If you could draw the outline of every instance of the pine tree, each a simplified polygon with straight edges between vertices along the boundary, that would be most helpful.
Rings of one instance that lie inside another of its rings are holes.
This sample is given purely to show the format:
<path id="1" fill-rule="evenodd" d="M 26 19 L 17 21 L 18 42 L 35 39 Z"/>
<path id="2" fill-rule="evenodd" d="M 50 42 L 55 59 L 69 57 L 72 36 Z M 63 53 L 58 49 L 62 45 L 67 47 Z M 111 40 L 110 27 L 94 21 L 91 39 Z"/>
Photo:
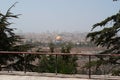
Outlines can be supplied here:
<path id="1" fill-rule="evenodd" d="M 30 45 L 32 44 L 20 44 L 22 38 L 18 35 L 15 34 L 14 31 L 16 29 L 8 27 L 13 23 L 9 21 L 9 19 L 16 18 L 18 18 L 19 14 L 18 15 L 14 15 L 10 10 L 14 7 L 16 3 L 14 4 L 7 10 L 6 14 L 4 14 L 0 13 L 0 51 L 18 51 L 16 52 L 20 51 L 23 52 L 21 51 L 26 51 L 33 47 L 33 46 Z M 0 68 L 3 65 L 7 68 L 9 69 L 11 67 L 15 70 L 22 70 L 20 71 L 24 70 L 24 66 L 26 61 L 26 67 L 27 69 L 25 70 L 29 71 L 33 71 L 35 66 L 36 65 L 34 65 L 30 62 L 35 61 L 36 58 L 39 58 L 39 55 L 33 54 L 25 54 L 27 55 L 21 54 L 0 54 Z M 10 62 L 9 64 L 7 63 Z"/>
<path id="2" fill-rule="evenodd" d="M 11 8 L 15 6 L 15 3 L 14 5 L 10 7 L 7 11 L 5 15 L 1 13 L 0 14 L 0 51 L 5 51 L 10 50 L 10 49 L 14 44 L 15 46 L 16 41 L 17 41 L 21 38 L 18 36 L 14 34 L 16 33 L 12 32 L 15 30 L 13 28 L 9 28 L 9 27 L 12 23 L 8 21 L 9 19 L 14 18 L 18 18 L 19 15 L 14 15 L 14 14 L 10 12 Z"/>
<path id="3" fill-rule="evenodd" d="M 120 42 L 120 32 L 119 34 L 120 30 L 120 12 L 116 13 L 118 14 L 112 15 L 112 16 L 107 18 L 99 23 L 93 25 L 92 31 L 93 30 L 96 28 L 100 27 L 103 29 L 96 31 L 94 31 L 88 34 L 87 37 L 88 39 L 89 37 L 90 41 L 94 42 L 97 46 L 101 46 L 106 48 L 106 50 L 102 52 L 99 53 L 102 54 L 120 54 L 120 44 L 119 46 Z M 119 65 L 120 67 L 120 63 L 119 59 L 120 61 L 120 56 L 116 56 L 115 58 L 115 56 L 111 56 L 108 58 L 101 56 L 103 57 L 97 56 L 99 59 L 98 61 L 101 63 L 99 64 L 100 65 L 96 64 L 97 66 L 108 64 L 114 65 L 110 67 L 113 67 L 112 70 L 109 71 L 112 71 L 113 75 L 118 75 L 120 74 Z"/>
<path id="4" fill-rule="evenodd" d="M 117 14 L 110 17 L 109 17 L 103 21 L 94 25 L 93 26 L 92 30 L 98 27 L 104 28 L 103 29 L 99 31 L 95 31 L 91 33 L 90 32 L 87 36 L 87 38 L 91 38 L 89 39 L 96 44 L 98 46 L 106 47 L 108 49 L 101 53 L 107 53 L 105 54 L 109 53 L 114 54 L 112 53 L 117 54 L 119 54 L 120 52 L 120 44 L 119 46 L 120 40 L 120 33 L 119 35 L 120 27 L 120 12 L 117 13 Z M 109 24 L 110 24 L 109 26 L 105 26 Z"/>
<path id="5" fill-rule="evenodd" d="M 55 70 L 57 66 L 57 72 L 59 73 L 66 74 L 70 74 L 78 72 L 76 70 L 77 62 L 76 64 L 77 56 L 72 55 L 42 55 L 40 60 L 39 61 L 38 67 L 37 71 L 40 72 L 55 73 L 56 71 Z M 72 44 L 70 43 L 64 43 L 60 46 L 61 48 L 61 53 L 68 53 L 69 54 L 72 47 Z M 52 43 L 52 48 L 54 44 L 54 49 L 56 47 L 55 44 Z M 52 54 L 53 49 L 52 51 L 50 51 Z M 57 60 L 57 65 L 56 63 Z M 49 47 L 51 47 L 50 45 Z M 55 57 L 57 56 L 57 58 Z"/>
<path id="6" fill-rule="evenodd" d="M 9 27 L 12 23 L 8 21 L 9 19 L 14 18 L 18 18 L 19 15 L 14 15 L 14 14 L 10 12 L 11 8 L 15 6 L 16 3 L 10 7 L 7 11 L 6 14 L 4 14 L 0 13 L 0 51 L 10 51 L 12 47 L 17 43 L 15 42 L 19 42 L 20 41 L 20 37 L 14 34 L 16 33 L 12 32 L 15 30 L 13 28 L 9 28 Z M 0 54 L 0 65 L 4 65 L 7 64 L 8 59 L 9 61 L 13 61 L 13 56 L 15 55 L 4 54 Z"/>

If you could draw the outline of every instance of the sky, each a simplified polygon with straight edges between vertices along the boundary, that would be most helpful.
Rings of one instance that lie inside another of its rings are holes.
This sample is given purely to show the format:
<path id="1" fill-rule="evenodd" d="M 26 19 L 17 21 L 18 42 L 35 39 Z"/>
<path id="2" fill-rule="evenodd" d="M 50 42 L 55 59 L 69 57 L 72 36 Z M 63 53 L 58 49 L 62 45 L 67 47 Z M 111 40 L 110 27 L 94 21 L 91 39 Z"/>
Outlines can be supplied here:
<path id="1" fill-rule="evenodd" d="M 18 19 L 12 19 L 8 21 L 15 23 L 10 26 L 10 27 L 15 28 L 17 28 L 17 31 L 20 32 L 32 32 L 36 33 L 47 32 L 77 32 L 89 32 L 94 24 L 100 22 L 106 18 L 112 15 L 117 13 L 120 9 L 120 1 L 114 2 L 111 0 L 1 0 L 0 3 L 0 12 L 5 13 L 10 6 L 12 5 L 16 2 L 18 2 L 11 10 L 12 13 L 17 14 L 21 14 Z"/>

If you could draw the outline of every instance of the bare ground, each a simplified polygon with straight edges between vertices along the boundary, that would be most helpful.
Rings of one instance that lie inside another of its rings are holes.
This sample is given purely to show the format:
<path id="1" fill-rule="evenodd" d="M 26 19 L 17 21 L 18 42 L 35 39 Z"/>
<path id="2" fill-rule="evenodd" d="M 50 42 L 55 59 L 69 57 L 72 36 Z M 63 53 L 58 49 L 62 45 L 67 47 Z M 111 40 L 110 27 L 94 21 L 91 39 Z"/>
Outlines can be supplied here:
<path id="1" fill-rule="evenodd" d="M 85 79 L 71 78 L 62 78 L 52 77 L 48 77 L 34 76 L 26 76 L 12 75 L 0 75 L 0 80 L 87 80 L 89 79 Z"/>
<path id="2" fill-rule="evenodd" d="M 93 79 L 88 79 L 88 75 L 82 75 L 78 74 L 70 75 L 60 74 L 56 75 L 55 73 L 43 73 L 29 72 L 26 73 L 22 72 L 17 72 L 19 71 L 15 72 L 17 71 L 9 72 L 9 73 L 6 71 L 1 71 L 0 74 L 0 80 L 120 80 L 120 76 L 116 76 L 104 75 L 92 75 L 91 78 Z"/>

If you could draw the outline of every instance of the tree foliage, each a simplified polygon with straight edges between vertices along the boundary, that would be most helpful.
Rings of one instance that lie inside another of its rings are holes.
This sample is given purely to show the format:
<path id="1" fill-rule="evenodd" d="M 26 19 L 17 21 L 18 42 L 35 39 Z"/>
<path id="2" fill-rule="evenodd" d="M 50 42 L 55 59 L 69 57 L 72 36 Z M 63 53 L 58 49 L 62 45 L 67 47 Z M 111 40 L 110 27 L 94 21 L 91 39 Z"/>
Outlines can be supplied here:
<path id="1" fill-rule="evenodd" d="M 101 46 L 106 48 L 106 50 L 102 52 L 99 53 L 102 54 L 120 54 L 120 44 L 119 46 L 120 42 L 120 12 L 116 13 L 118 14 L 112 15 L 112 16 L 107 18 L 99 23 L 94 24 L 92 30 L 92 31 L 94 32 L 89 33 L 87 36 L 88 39 L 89 37 L 90 41 L 94 42 L 94 44 L 98 45 L 96 46 Z M 108 58 L 107 59 L 105 55 L 105 57 L 96 56 L 100 59 L 97 61 L 102 61 L 101 64 L 101 66 L 103 62 L 107 64 L 105 65 L 109 64 L 113 65 L 112 68 L 113 66 L 112 70 L 115 71 L 114 69 L 119 69 L 118 65 L 120 65 L 120 58 L 118 55 L 117 57 L 111 56 Z M 100 27 L 103 29 L 96 31 L 98 30 L 94 31 L 93 30 L 95 30 L 95 28 L 97 28 Z M 116 72 L 111 72 L 114 73 L 116 74 Z"/>
<path id="2" fill-rule="evenodd" d="M 9 51 L 13 48 L 11 47 L 15 47 L 13 46 L 17 43 L 16 42 L 20 41 L 20 37 L 14 34 L 16 33 L 12 32 L 15 30 L 13 28 L 9 28 L 9 27 L 12 23 L 7 20 L 14 18 L 18 18 L 19 15 L 14 15 L 14 14 L 10 12 L 11 8 L 15 6 L 16 3 L 10 7 L 5 14 L 0 13 L 0 51 Z M 4 54 L 0 54 L 0 65 L 5 64 L 7 64 L 8 59 L 9 61 L 13 61 L 14 60 L 13 57 L 15 55 Z"/>
<path id="3" fill-rule="evenodd" d="M 53 53 L 55 48 L 55 44 L 52 42 L 49 43 L 50 52 Z"/>
<path id="4" fill-rule="evenodd" d="M 40 72 L 55 73 L 55 70 L 57 66 L 57 71 L 58 73 L 69 74 L 76 73 L 77 71 L 76 70 L 77 62 L 76 64 L 77 57 L 73 55 L 42 55 L 40 60 L 39 61 L 38 67 L 37 71 Z M 68 53 L 69 54 L 72 47 L 71 43 L 62 43 L 61 46 L 58 47 L 61 47 L 61 53 Z M 49 48 L 50 47 L 53 47 L 53 44 L 54 46 L 54 50 L 56 47 L 53 43 L 52 42 L 51 46 L 49 44 Z M 51 52 L 52 54 L 53 49 Z"/>
<path id="5" fill-rule="evenodd" d="M 18 18 L 18 15 L 14 15 L 14 14 L 10 12 L 11 8 L 15 6 L 15 4 L 9 8 L 6 13 L 7 14 L 4 14 L 0 13 L 0 51 L 8 50 L 12 49 L 10 48 L 14 46 L 12 45 L 15 45 L 18 40 L 19 42 L 20 37 L 14 34 L 16 33 L 12 32 L 15 30 L 13 28 L 9 28 L 9 27 L 12 23 L 8 21 L 9 19 L 14 18 Z"/>
<path id="6" fill-rule="evenodd" d="M 10 28 L 10 25 L 13 23 L 8 20 L 15 18 L 18 18 L 19 14 L 18 15 L 14 15 L 11 11 L 11 10 L 15 5 L 16 3 L 14 4 L 9 8 L 5 14 L 1 13 L 0 14 L 0 51 L 22 51 L 20 52 L 30 50 L 30 48 L 34 47 L 30 44 L 22 44 L 20 43 L 22 38 L 18 35 L 17 36 L 14 32 L 15 29 L 14 28 Z M 26 61 L 26 67 L 27 69 L 25 70 L 29 71 L 33 71 L 34 67 L 35 67 L 32 63 L 33 60 L 34 62 L 36 58 L 39 58 L 39 56 L 34 54 L 35 55 L 29 54 L 24 55 L 26 54 L 0 54 L 0 68 L 2 64 L 3 65 L 7 68 L 13 67 L 12 68 L 15 70 L 24 70 L 24 66 Z"/>
<path id="7" fill-rule="evenodd" d="M 57 65 L 56 62 L 56 56 L 52 55 L 42 55 L 40 60 L 39 61 L 38 68 L 35 70 L 38 72 L 44 72 L 51 73 L 55 73 L 55 70 L 57 66 L 57 71 L 58 73 L 69 74 L 76 73 L 77 72 L 76 70 L 77 62 L 76 64 L 77 57 L 75 56 L 68 56 L 69 58 L 66 62 L 66 60 L 62 58 L 64 57 L 60 55 L 58 56 L 57 57 Z"/>
<path id="8" fill-rule="evenodd" d="M 109 53 L 113 54 L 111 53 L 118 54 L 120 53 L 120 44 L 119 46 L 120 42 L 120 33 L 119 35 L 120 27 L 120 12 L 117 13 L 117 14 L 110 17 L 109 17 L 103 21 L 94 25 L 93 26 L 92 30 L 98 27 L 100 27 L 104 28 L 99 31 L 96 31 L 92 32 L 87 35 L 88 36 L 86 37 L 91 39 L 89 40 L 93 42 L 98 46 L 106 47 L 108 49 L 101 53 Z M 105 25 L 107 25 L 110 24 L 108 28 L 108 26 Z"/>

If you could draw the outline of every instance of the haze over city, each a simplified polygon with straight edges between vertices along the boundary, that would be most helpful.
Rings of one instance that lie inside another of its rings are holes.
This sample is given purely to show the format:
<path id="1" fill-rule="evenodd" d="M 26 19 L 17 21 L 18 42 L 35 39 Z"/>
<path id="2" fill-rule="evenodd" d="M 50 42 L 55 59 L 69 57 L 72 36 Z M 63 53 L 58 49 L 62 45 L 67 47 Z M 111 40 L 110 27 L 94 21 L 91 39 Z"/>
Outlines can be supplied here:
<path id="1" fill-rule="evenodd" d="M 0 11 L 4 13 L 5 13 L 10 6 L 16 2 L 18 2 L 15 6 L 11 11 L 15 14 L 23 14 L 19 16 L 19 19 L 12 19 L 11 21 L 15 23 L 10 27 L 17 28 L 18 32 L 35 32 L 37 33 L 50 31 L 51 32 L 57 31 L 58 32 L 76 32 L 74 31 L 83 32 L 89 32 L 91 29 L 92 25 L 103 20 L 108 17 L 118 12 L 119 11 L 120 3 L 120 2 L 114 2 L 111 0 L 90 0 L 28 0 L 2 0 L 0 4 Z"/>

